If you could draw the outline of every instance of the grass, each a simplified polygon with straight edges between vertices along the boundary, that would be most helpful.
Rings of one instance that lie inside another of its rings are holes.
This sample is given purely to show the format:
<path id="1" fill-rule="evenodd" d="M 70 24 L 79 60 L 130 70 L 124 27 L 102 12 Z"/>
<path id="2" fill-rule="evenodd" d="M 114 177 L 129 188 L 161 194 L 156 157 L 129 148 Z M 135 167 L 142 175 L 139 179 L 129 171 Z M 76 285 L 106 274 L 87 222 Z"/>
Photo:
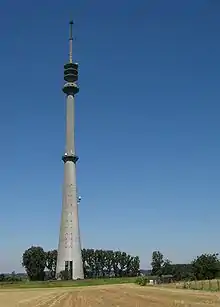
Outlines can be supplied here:
<path id="1" fill-rule="evenodd" d="M 197 281 L 193 281 L 186 283 L 184 283 L 182 287 L 186 289 L 198 290 L 213 291 L 220 291 L 220 281 L 217 279 L 213 280 L 209 280 Z"/>
<path id="2" fill-rule="evenodd" d="M 220 280 L 218 279 L 214 279 L 212 280 L 191 281 L 185 282 L 184 281 L 176 283 L 174 283 L 158 285 L 159 286 L 171 288 L 182 289 L 195 290 L 210 291 L 217 292 L 215 291 L 220 291 Z"/>
<path id="3" fill-rule="evenodd" d="M 104 285 L 108 285 L 121 284 L 134 283 L 136 279 L 136 277 L 126 277 L 124 278 L 105 278 L 89 279 L 73 281 L 74 280 L 66 281 L 36 281 L 16 282 L 12 283 L 4 282 L 0 283 L 0 289 L 21 288 L 46 288 L 67 287 L 80 287 L 89 286 Z"/>

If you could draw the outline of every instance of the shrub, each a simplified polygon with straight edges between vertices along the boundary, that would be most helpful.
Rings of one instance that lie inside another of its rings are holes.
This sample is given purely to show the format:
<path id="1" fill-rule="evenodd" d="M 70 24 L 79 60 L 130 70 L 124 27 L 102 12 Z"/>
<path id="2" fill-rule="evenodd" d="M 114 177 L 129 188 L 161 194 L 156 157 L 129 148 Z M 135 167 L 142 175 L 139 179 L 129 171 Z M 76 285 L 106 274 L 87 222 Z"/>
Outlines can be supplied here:
<path id="1" fill-rule="evenodd" d="M 60 276 L 61 280 L 71 280 L 72 278 L 72 272 L 69 270 L 64 270 L 60 272 Z"/>
<path id="2" fill-rule="evenodd" d="M 135 281 L 135 283 L 141 286 L 146 286 L 146 285 L 149 281 L 147 277 L 145 276 L 142 276 L 138 277 Z"/>
<path id="3" fill-rule="evenodd" d="M 189 281 L 184 281 L 183 288 L 184 289 L 191 289 L 192 287 L 192 283 Z"/>

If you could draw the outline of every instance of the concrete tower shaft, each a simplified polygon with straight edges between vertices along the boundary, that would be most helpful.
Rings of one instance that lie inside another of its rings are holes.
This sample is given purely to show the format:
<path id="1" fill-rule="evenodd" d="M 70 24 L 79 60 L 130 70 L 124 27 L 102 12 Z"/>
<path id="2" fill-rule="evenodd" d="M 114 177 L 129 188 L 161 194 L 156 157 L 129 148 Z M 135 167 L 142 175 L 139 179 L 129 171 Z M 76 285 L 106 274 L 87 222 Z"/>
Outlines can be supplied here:
<path id="1" fill-rule="evenodd" d="M 69 155 L 75 154 L 75 137 L 74 139 L 75 132 L 74 117 L 75 103 L 75 99 L 73 94 L 70 94 L 66 96 L 66 138 L 65 153 Z"/>
<path id="2" fill-rule="evenodd" d="M 69 63 L 64 65 L 64 79 L 66 82 L 63 88 L 63 91 L 66 95 L 66 141 L 65 152 L 62 158 L 64 165 L 64 179 L 63 192 L 62 209 L 59 240 L 58 249 L 57 265 L 56 270 L 57 277 L 58 279 L 61 271 L 67 271 L 71 279 L 84 279 L 83 265 L 82 263 L 81 246 L 78 211 L 78 202 L 76 179 L 76 163 L 78 159 L 75 151 L 74 128 L 74 112 L 75 94 L 78 94 L 79 89 L 76 83 L 78 79 L 78 64 L 72 62 L 72 22 L 70 22 L 70 35 Z"/>

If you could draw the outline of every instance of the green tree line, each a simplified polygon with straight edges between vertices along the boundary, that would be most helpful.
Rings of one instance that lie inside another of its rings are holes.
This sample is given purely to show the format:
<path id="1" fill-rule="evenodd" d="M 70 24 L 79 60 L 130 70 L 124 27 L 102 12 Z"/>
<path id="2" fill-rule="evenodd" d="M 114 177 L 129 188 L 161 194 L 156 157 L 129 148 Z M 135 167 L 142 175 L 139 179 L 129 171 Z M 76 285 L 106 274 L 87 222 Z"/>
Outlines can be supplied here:
<path id="1" fill-rule="evenodd" d="M 18 282 L 22 280 L 21 277 L 16 274 L 14 270 L 11 274 L 0 274 L 0 282 L 10 282 L 8 283 Z"/>
<path id="2" fill-rule="evenodd" d="M 91 278 L 112 277 L 110 276 L 119 277 L 130 277 L 139 275 L 140 265 L 140 261 L 138 256 L 134 257 L 124 252 L 119 251 L 105 250 L 83 249 L 82 252 L 82 256 L 84 271 L 85 278 Z M 32 246 L 23 253 L 22 260 L 22 264 L 25 269 L 28 276 L 30 280 L 37 280 L 54 279 L 56 274 L 57 250 L 45 251 L 42 247 L 36 246 Z M 63 271 L 62 274 L 63 279 L 68 279 L 68 274 L 66 275 Z"/>
<path id="3" fill-rule="evenodd" d="M 164 276 L 171 276 L 172 280 L 176 281 L 185 280 L 202 280 L 220 278 L 220 261 L 218 253 L 210 254 L 203 254 L 195 258 L 194 260 L 187 264 L 173 264 L 169 259 L 165 259 L 163 255 L 160 251 L 154 251 L 152 254 L 152 263 L 151 261 L 152 270 L 148 274 L 160 278 Z M 113 277 L 129 277 L 138 276 L 140 273 L 140 262 L 139 257 L 134 257 L 124 252 L 119 251 L 105 250 L 83 249 L 82 254 L 83 263 L 85 278 Z M 32 246 L 23 253 L 22 259 L 22 263 L 30 280 L 42 280 L 55 279 L 56 275 L 57 250 L 45 251 L 42 247 L 36 246 Z M 21 276 L 13 272 L 10 274 L 0 274 L 0 281 L 10 282 L 21 281 Z M 68 275 L 63 274 L 63 279 L 68 279 Z"/>
<path id="4" fill-rule="evenodd" d="M 151 275 L 161 277 L 165 275 L 172 275 L 173 280 L 179 281 L 182 280 L 199 280 L 214 279 L 220 277 L 220 260 L 217 253 L 211 254 L 203 254 L 195 258 L 191 263 L 187 264 L 174 264 L 168 259 L 164 259 L 163 254 L 159 251 L 154 251 L 152 254 L 152 260 L 151 264 L 152 268 Z"/>

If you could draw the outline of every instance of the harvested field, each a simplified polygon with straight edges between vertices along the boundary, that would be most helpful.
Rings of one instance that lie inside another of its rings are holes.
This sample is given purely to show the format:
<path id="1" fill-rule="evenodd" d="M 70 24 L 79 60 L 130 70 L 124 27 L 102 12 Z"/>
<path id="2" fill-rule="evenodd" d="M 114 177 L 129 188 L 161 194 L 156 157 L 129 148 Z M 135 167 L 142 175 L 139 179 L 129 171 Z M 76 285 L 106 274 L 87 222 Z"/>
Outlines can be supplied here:
<path id="1" fill-rule="evenodd" d="M 141 287 L 133 285 L 112 285 L 108 286 L 100 286 L 77 288 L 56 289 L 50 290 L 46 289 L 24 290 L 4 290 L 0 291 L 0 307 L 81 307 L 93 307 L 102 306 L 108 307 L 112 306 L 137 307 L 156 307 L 183 306 L 187 307 L 210 306 L 216 306 L 220 307 L 220 295 L 216 293 L 175 289 L 151 287 Z"/>

